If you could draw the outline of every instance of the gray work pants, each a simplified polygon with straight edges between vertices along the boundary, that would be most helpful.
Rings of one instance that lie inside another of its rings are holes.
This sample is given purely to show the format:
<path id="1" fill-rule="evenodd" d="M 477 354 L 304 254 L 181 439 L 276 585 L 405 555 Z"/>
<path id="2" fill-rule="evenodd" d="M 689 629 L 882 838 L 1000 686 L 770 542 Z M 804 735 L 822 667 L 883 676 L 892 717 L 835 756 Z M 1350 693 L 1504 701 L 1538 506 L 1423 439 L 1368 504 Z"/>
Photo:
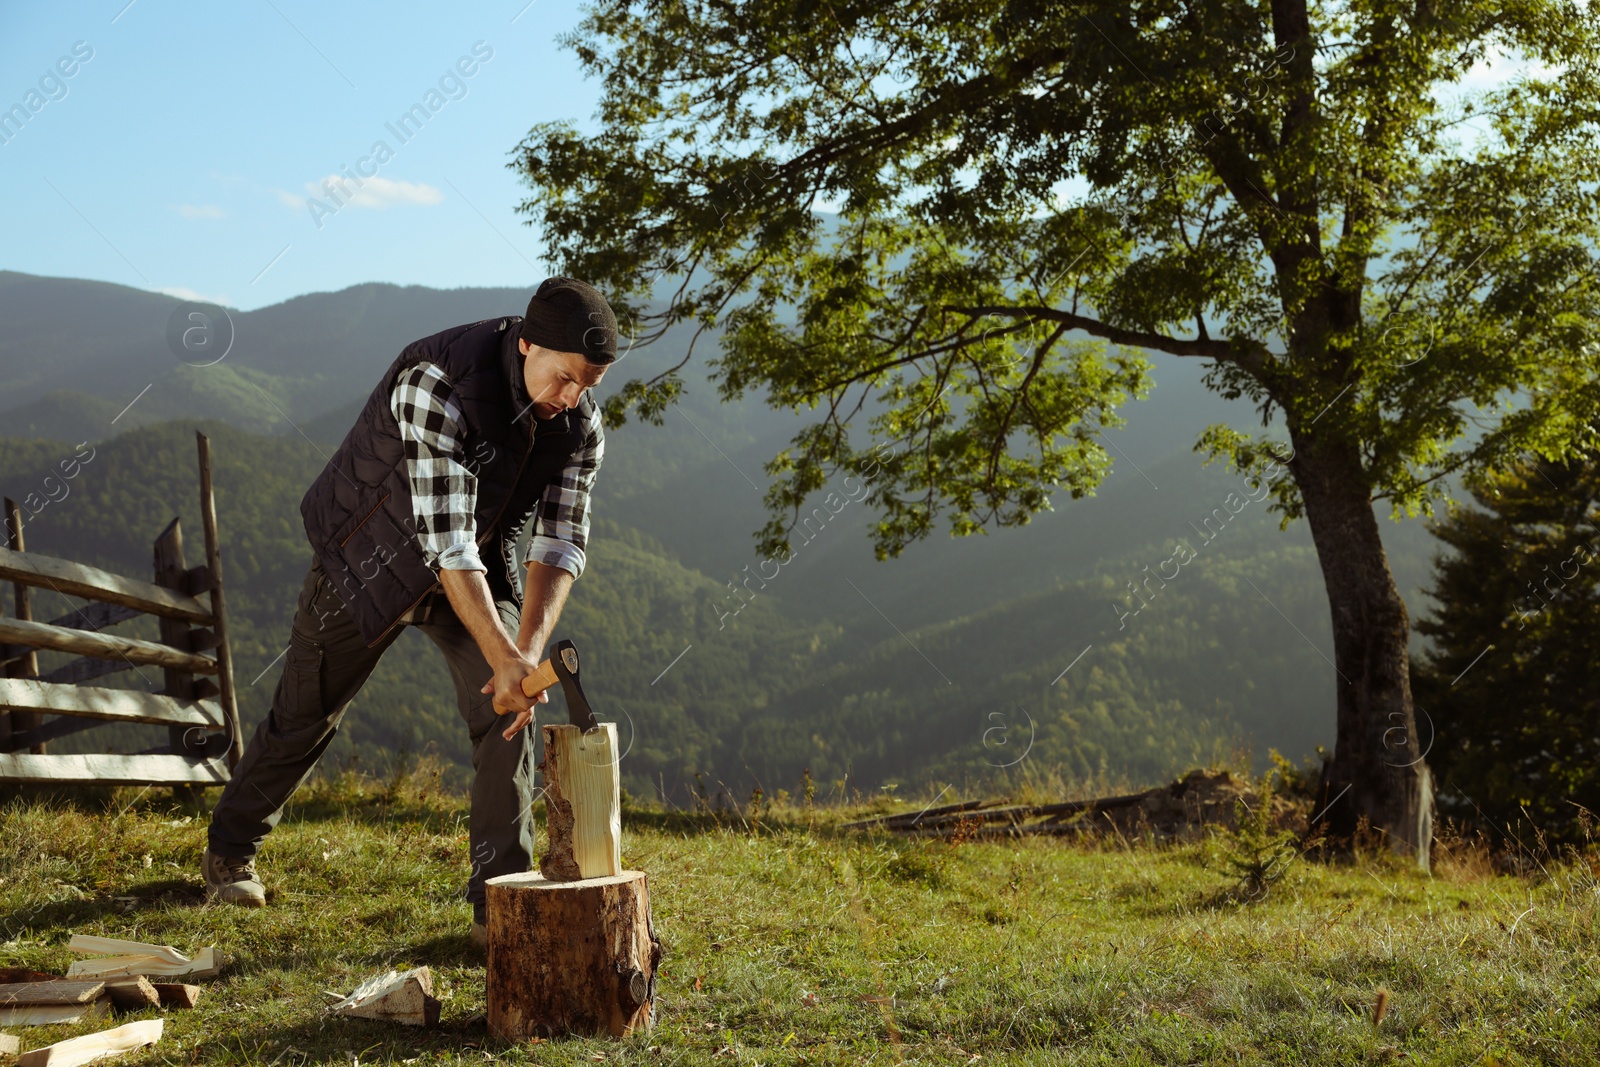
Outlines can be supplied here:
<path id="1" fill-rule="evenodd" d="M 266 834 L 278 823 L 285 804 L 306 778 L 334 736 L 346 708 L 404 627 L 398 627 L 369 649 L 321 566 L 314 561 L 302 585 L 283 668 L 268 716 L 259 724 L 213 811 L 207 839 L 213 853 L 229 857 L 254 858 Z M 413 623 L 443 651 L 454 683 L 459 711 L 469 730 L 475 774 L 471 790 L 469 831 L 471 870 L 464 894 L 478 922 L 485 920 L 485 879 L 499 875 L 531 871 L 534 846 L 532 805 L 535 799 L 532 728 L 521 729 L 509 742 L 501 735 L 510 720 L 494 713 L 491 696 L 479 691 L 494 672 L 441 590 L 423 602 L 427 619 Z M 508 634 L 517 634 L 520 620 L 517 603 L 504 599 L 495 604 Z"/>

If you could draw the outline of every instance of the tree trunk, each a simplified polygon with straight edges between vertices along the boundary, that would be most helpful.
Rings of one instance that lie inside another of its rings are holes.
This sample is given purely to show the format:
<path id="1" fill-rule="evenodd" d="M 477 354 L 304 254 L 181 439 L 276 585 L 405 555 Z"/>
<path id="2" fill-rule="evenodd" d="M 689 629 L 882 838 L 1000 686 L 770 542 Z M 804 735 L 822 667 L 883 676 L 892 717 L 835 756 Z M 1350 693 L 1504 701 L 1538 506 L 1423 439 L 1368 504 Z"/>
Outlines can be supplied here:
<path id="1" fill-rule="evenodd" d="M 1350 843 L 1363 816 L 1396 853 L 1414 855 L 1421 869 L 1428 869 L 1433 817 L 1433 785 L 1417 730 L 1409 678 L 1409 617 L 1389 568 L 1357 446 L 1340 435 L 1319 436 L 1290 425 L 1296 455 L 1288 462 L 1299 486 L 1324 578 L 1331 610 L 1337 697 L 1337 732 L 1333 758 L 1324 768 L 1311 821 L 1340 846 Z"/>

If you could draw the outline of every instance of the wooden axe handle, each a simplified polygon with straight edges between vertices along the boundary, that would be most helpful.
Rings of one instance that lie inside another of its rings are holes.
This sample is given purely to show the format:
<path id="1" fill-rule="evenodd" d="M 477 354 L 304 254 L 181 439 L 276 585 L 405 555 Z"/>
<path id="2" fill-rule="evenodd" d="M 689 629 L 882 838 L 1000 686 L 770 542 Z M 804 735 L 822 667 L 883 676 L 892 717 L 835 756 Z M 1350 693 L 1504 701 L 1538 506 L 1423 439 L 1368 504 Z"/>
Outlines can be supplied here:
<path id="1" fill-rule="evenodd" d="M 539 665 L 536 673 L 523 677 L 521 684 L 524 695 L 531 697 L 559 683 L 559 678 L 550 660 L 548 659 Z"/>

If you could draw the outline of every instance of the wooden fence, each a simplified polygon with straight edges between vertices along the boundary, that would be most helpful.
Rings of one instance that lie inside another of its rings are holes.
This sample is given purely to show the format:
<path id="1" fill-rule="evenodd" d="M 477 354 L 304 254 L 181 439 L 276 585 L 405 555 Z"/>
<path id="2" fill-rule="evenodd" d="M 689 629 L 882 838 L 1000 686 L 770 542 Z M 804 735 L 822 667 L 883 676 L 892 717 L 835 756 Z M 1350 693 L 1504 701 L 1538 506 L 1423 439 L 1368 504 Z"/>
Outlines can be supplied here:
<path id="1" fill-rule="evenodd" d="M 226 784 L 242 750 L 226 621 L 208 438 L 197 432 L 206 564 L 187 567 L 180 524 L 176 517 L 153 543 L 153 581 L 136 580 L 78 563 L 25 552 L 20 511 L 12 500 L 5 500 L 8 548 L 0 548 L 0 580 L 13 582 L 15 614 L 0 619 L 0 782 L 125 785 L 172 785 L 192 795 L 205 785 Z M 51 741 L 110 722 L 167 726 L 167 743 L 138 753 L 57 754 L 47 751 Z M 142 666 L 161 667 L 163 688 L 156 692 L 85 685 L 94 678 Z M 69 597 L 86 598 L 92 602 L 46 623 L 32 619 L 31 589 L 48 588 Z M 145 613 L 158 617 L 160 641 L 149 641 L 107 632 L 112 626 Z M 80 657 L 40 676 L 37 649 L 68 652 Z"/>

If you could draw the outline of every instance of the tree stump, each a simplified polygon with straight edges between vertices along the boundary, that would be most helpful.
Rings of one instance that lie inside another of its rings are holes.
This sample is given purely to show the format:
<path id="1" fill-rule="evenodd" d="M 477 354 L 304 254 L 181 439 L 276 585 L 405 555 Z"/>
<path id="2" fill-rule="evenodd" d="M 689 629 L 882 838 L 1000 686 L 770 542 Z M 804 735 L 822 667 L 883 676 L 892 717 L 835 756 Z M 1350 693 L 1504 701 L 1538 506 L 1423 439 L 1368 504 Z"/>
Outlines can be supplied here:
<path id="1" fill-rule="evenodd" d="M 574 1033 L 623 1035 L 653 1025 L 656 971 L 663 950 L 653 928 L 645 873 L 622 869 L 620 855 L 620 791 L 615 723 L 604 723 L 586 732 L 574 725 L 544 725 L 543 783 L 549 844 L 538 871 L 505 875 L 486 880 L 488 1026 L 492 1035 L 512 1041 Z"/>
<path id="2" fill-rule="evenodd" d="M 645 873 L 637 871 L 567 882 L 551 880 L 536 871 L 495 877 L 486 881 L 488 952 L 486 976 L 488 1029 L 493 1036 L 510 1041 L 570 1034 L 625 1036 L 636 1028 L 650 1029 L 654 1022 L 655 974 L 663 951 L 653 928 Z"/>

